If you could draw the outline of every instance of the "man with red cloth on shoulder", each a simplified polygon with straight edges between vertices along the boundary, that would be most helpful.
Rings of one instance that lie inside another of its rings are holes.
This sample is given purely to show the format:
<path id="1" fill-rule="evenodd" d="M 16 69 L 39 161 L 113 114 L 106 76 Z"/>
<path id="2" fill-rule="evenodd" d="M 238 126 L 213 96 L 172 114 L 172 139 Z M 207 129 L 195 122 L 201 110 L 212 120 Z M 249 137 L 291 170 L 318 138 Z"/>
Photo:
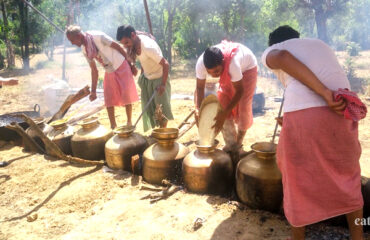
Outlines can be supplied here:
<path id="1" fill-rule="evenodd" d="M 128 61 L 126 53 L 122 46 L 121 46 L 105 33 L 98 31 L 91 31 L 83 32 L 79 26 L 72 25 L 67 28 L 66 33 L 67 38 L 72 44 L 82 48 L 82 52 L 90 65 L 92 82 L 90 100 L 93 101 L 97 98 L 96 91 L 99 73 L 96 65 L 96 61 L 100 63 L 104 69 L 105 73 L 103 85 L 104 89 L 104 99 L 112 130 L 117 127 L 115 116 L 115 106 L 124 106 L 126 110 L 127 121 L 127 125 L 132 125 L 132 104 L 138 100 L 138 96 L 133 76 L 137 73 L 137 70 L 133 64 Z"/>
<path id="2" fill-rule="evenodd" d="M 248 128 L 250 128 L 253 122 L 252 103 L 257 81 L 257 61 L 255 56 L 250 49 L 240 43 L 236 43 L 224 40 L 220 44 L 207 48 L 203 54 L 199 58 L 196 65 L 196 76 L 197 80 L 196 91 L 196 107 L 199 109 L 203 100 L 207 74 L 219 79 L 219 88 L 217 93 L 222 109 L 215 118 L 216 122 L 214 126 L 216 132 L 222 131 L 223 136 L 226 144 L 224 148 L 225 151 L 237 153 L 242 152 L 242 143 Z"/>

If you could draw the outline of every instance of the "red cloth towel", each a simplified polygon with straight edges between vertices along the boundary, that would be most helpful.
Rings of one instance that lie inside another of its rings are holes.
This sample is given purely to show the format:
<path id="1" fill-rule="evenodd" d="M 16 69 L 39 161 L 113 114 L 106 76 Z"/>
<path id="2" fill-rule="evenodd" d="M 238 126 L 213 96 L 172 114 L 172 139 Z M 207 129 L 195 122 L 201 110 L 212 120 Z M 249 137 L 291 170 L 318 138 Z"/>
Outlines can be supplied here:
<path id="1" fill-rule="evenodd" d="M 364 103 L 362 103 L 355 92 L 350 91 L 347 89 L 341 89 L 341 88 L 334 92 L 334 97 L 335 101 L 339 101 L 341 99 L 345 100 L 347 102 L 347 106 L 344 111 L 344 117 L 349 120 L 358 121 L 366 117 L 367 112 L 367 108 Z"/>
<path id="2" fill-rule="evenodd" d="M 231 80 L 231 77 L 229 73 L 229 69 L 230 63 L 232 59 L 235 55 L 238 48 L 238 44 L 225 40 L 224 39 L 221 43 L 221 50 L 223 54 L 224 58 L 224 68 L 222 73 L 220 77 L 219 83 L 218 98 L 222 107 L 225 109 L 230 102 L 232 98 L 235 93 Z M 231 113 L 233 117 L 237 117 L 238 115 L 238 106 L 236 106 L 232 111 L 232 113 Z"/>
<path id="3" fill-rule="evenodd" d="M 97 57 L 98 51 L 98 50 L 91 34 L 87 33 L 86 32 L 84 37 L 85 41 L 85 46 L 87 57 L 88 59 L 92 60 Z"/>

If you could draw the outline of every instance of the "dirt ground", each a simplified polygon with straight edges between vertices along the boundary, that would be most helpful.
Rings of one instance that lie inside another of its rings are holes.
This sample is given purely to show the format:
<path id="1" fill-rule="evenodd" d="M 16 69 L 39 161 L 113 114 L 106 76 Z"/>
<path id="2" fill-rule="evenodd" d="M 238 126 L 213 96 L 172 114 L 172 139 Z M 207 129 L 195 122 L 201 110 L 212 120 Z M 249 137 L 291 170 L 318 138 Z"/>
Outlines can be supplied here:
<path id="1" fill-rule="evenodd" d="M 276 240 L 286 240 L 289 236 L 289 226 L 284 216 L 251 209 L 238 205 L 226 198 L 216 196 L 193 194 L 182 190 L 165 200 L 152 204 L 147 200 L 140 200 L 150 191 L 140 190 L 142 179 L 127 172 L 107 172 L 105 168 L 100 168 L 70 164 L 61 160 L 46 158 L 42 155 L 24 152 L 22 148 L 2 143 L 0 147 L 0 161 L 9 161 L 9 166 L 0 169 L 0 239 L 109 239 L 142 240 L 200 239 L 219 240 L 230 239 L 257 240 L 261 239 Z M 31 62 L 32 70 L 28 75 L 17 69 L 0 73 L 4 77 L 16 76 L 20 81 L 20 85 L 13 87 L 5 87 L 0 90 L 0 114 L 33 109 L 34 104 L 39 103 L 44 114 L 46 105 L 39 89 L 50 81 L 49 75 L 61 78 L 61 49 L 56 50 L 55 61 L 49 62 L 43 54 L 34 56 Z M 275 126 L 274 117 L 277 115 L 280 103 L 273 100 L 277 97 L 281 97 L 282 91 L 275 80 L 259 78 L 258 87 L 266 93 L 266 111 L 254 117 L 254 124 L 248 132 L 244 142 L 245 150 L 249 150 L 252 143 L 270 140 Z M 90 83 L 90 72 L 85 60 L 80 53 L 70 48 L 67 57 L 67 75 L 70 86 L 80 88 Z M 175 65 L 176 73 L 171 77 L 172 93 L 190 95 L 194 89 L 193 66 Z M 321 223 L 309 227 L 307 231 L 308 239 L 349 239 L 348 230 Z M 370 177 L 370 113 L 360 124 L 360 138 L 363 150 L 361 161 L 363 175 Z M 176 127 L 192 109 L 193 104 L 192 100 L 174 99 L 171 104 L 176 119 L 170 122 L 170 126 Z M 197 140 L 197 131 L 195 127 L 179 140 L 194 150 L 193 141 Z M 370 52 L 362 52 L 361 66 L 370 66 Z M 118 109 L 117 114 L 120 125 L 125 123 L 125 109 Z M 102 124 L 109 126 L 106 112 L 102 110 L 98 115 Z M 196 230 L 192 229 L 196 218 L 204 218 L 203 226 Z M 138 103 L 134 105 L 133 121 L 140 115 L 140 107 Z M 365 94 L 360 96 L 370 108 L 369 96 Z M 364 67 L 358 70 L 363 74 L 367 74 Z M 222 137 L 218 136 L 221 147 L 223 143 Z M 137 131 L 143 133 L 141 123 Z M 365 239 L 370 239 L 368 234 Z"/>

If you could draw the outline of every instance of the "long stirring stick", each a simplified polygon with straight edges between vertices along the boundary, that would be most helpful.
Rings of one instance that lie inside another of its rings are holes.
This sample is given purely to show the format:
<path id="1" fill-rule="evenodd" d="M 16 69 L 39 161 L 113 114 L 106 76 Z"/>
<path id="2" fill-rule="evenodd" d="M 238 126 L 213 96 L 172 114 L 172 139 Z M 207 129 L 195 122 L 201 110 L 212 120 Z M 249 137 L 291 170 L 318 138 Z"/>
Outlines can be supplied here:
<path id="1" fill-rule="evenodd" d="M 151 97 L 145 106 L 142 112 L 135 123 L 133 127 L 136 128 L 136 126 L 144 113 L 148 107 L 150 103 L 151 103 L 155 96 L 157 92 L 157 89 L 156 89 Z"/>
<path id="2" fill-rule="evenodd" d="M 285 95 L 284 93 L 283 97 L 280 107 L 278 115 L 278 118 L 282 117 L 281 116 L 281 114 L 284 102 Z M 271 143 L 275 143 L 274 142 L 276 135 L 278 127 L 278 121 L 276 121 L 275 129 L 274 132 L 273 137 Z"/>

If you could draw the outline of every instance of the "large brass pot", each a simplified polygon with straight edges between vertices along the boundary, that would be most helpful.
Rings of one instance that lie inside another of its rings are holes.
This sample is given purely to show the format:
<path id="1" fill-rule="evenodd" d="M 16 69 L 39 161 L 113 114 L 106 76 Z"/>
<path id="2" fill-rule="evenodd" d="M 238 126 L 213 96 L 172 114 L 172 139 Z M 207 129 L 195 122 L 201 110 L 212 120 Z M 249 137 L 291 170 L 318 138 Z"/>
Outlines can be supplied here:
<path id="1" fill-rule="evenodd" d="M 143 155 L 143 176 L 144 180 L 150 183 L 157 184 L 161 184 L 162 180 L 166 179 L 171 180 L 178 180 L 181 175 L 181 171 L 182 161 L 189 152 L 188 148 L 180 143 L 175 142 L 178 136 L 178 129 L 174 128 L 161 128 L 153 130 L 152 135 L 158 142 L 146 149 Z"/>
<path id="2" fill-rule="evenodd" d="M 201 146 L 197 145 L 197 149 L 188 154 L 185 158 L 183 162 L 182 168 L 184 184 L 187 189 L 192 192 L 200 193 L 223 194 L 230 192 L 232 188 L 233 172 L 233 165 L 230 156 L 222 150 L 216 149 L 216 146 Z"/>
<path id="3" fill-rule="evenodd" d="M 265 210 L 273 212 L 278 212 L 281 206 L 283 197 L 282 182 L 282 176 L 277 166 L 275 157 L 276 149 L 276 145 L 268 142 L 259 142 L 261 143 L 256 143 L 251 146 L 253 153 L 245 157 L 238 163 L 236 173 L 236 186 L 237 194 L 242 202 L 253 208 Z"/>
<path id="4" fill-rule="evenodd" d="M 112 137 L 112 131 L 104 126 L 100 124 L 97 117 L 93 117 L 84 120 L 79 124 L 83 127 L 77 131 L 73 136 L 71 140 L 71 144 L 72 150 L 74 156 L 89 160 L 100 160 L 105 158 L 105 154 L 104 151 L 106 142 Z"/>
<path id="5" fill-rule="evenodd" d="M 71 139 L 74 133 L 74 128 L 66 123 L 65 121 L 58 121 L 60 120 L 53 122 L 49 125 L 53 127 L 53 128 L 47 135 L 48 138 L 58 145 L 59 148 L 66 154 L 70 155 L 72 154 L 71 143 Z"/>
<path id="6" fill-rule="evenodd" d="M 44 118 L 40 117 L 40 118 L 33 119 L 34 121 L 43 133 L 46 135 L 52 130 L 52 127 L 47 124 Z M 44 143 L 43 142 L 40 137 L 36 134 L 36 130 L 32 127 L 30 127 L 26 129 L 26 133 L 41 147 L 44 149 L 45 149 Z M 30 151 L 30 150 L 26 144 L 24 147 L 26 151 Z"/>
<path id="7" fill-rule="evenodd" d="M 148 146 L 147 140 L 141 135 L 133 132 L 135 128 L 131 127 L 120 127 L 114 130 L 115 135 L 106 142 L 105 147 L 105 153 L 106 161 L 109 167 L 113 169 L 121 169 L 127 171 L 132 171 L 131 160 L 132 156 L 138 154 L 142 154 Z"/>

